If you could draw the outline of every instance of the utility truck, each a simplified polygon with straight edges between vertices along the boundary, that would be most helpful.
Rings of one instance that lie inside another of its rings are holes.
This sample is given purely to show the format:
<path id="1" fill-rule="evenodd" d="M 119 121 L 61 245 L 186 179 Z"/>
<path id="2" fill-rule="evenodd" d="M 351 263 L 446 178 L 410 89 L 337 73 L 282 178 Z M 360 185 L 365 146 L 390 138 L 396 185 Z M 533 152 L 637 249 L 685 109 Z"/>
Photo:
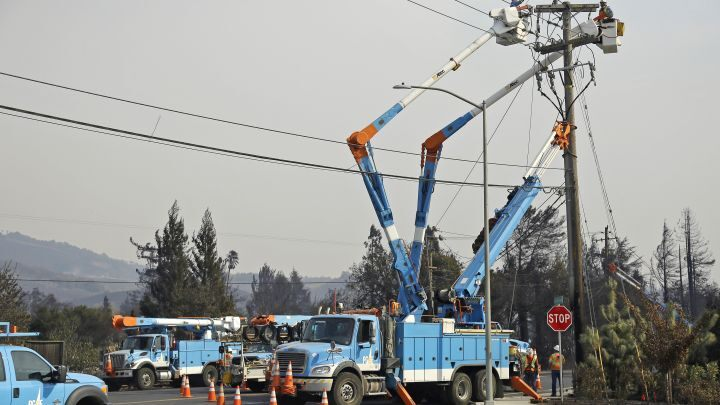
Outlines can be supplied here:
<path id="1" fill-rule="evenodd" d="M 327 391 L 330 404 L 357 405 L 366 397 L 383 396 L 392 391 L 407 405 L 427 397 L 434 403 L 464 405 L 472 401 L 484 401 L 487 395 L 502 397 L 504 385 L 519 381 L 520 358 L 528 344 L 511 339 L 512 332 L 493 322 L 491 337 L 492 359 L 486 359 L 484 298 L 478 295 L 486 273 L 484 244 L 488 243 L 490 264 L 494 262 L 542 187 L 540 179 L 558 153 L 567 146 L 568 122 L 557 122 L 543 148 L 523 178 L 522 184 L 510 191 L 507 204 L 496 212 L 488 238 L 453 285 L 439 291 L 437 311 L 428 311 L 426 292 L 417 279 L 432 194 L 443 142 L 483 111 L 479 108 L 473 109 L 428 138 L 423 144 L 414 237 L 409 253 L 398 233 L 381 175 L 376 168 L 370 141 L 387 123 L 448 72 L 457 70 L 463 60 L 493 36 L 503 45 L 523 42 L 526 34 L 523 6 L 492 10 L 491 15 L 495 20 L 493 28 L 454 58 L 420 86 L 415 87 L 407 96 L 362 130 L 352 134 L 347 141 L 361 173 L 368 193 L 393 255 L 392 267 L 396 270 L 399 282 L 398 299 L 387 308 L 354 310 L 312 317 L 307 323 L 301 341 L 278 346 L 275 371 L 283 380 L 279 404 L 303 404 Z M 547 56 L 486 100 L 484 109 L 493 104 L 562 56 L 560 51 Z M 573 29 L 573 36 L 584 35 L 601 45 L 603 36 L 597 23 L 589 20 Z M 494 378 L 494 393 L 486 393 L 486 378 Z M 287 372 L 291 364 L 294 388 L 287 386 Z"/>
<path id="2" fill-rule="evenodd" d="M 225 366 L 222 380 L 226 384 L 234 386 L 244 383 L 254 392 L 262 392 L 266 390 L 267 384 L 267 371 L 274 352 L 279 344 L 295 341 L 301 337 L 303 325 L 311 316 L 297 315 L 263 315 L 252 318 L 248 324 L 242 326 L 243 348 L 242 353 L 237 353 L 232 356 L 231 364 Z"/>
<path id="3" fill-rule="evenodd" d="M 150 318 L 115 315 L 112 320 L 114 328 L 124 331 L 127 336 L 119 350 L 105 354 L 103 364 L 103 379 L 111 391 L 116 390 L 123 384 L 133 385 L 140 389 L 149 389 L 159 382 L 169 382 L 178 384 L 184 376 L 188 376 L 193 384 L 209 385 L 211 380 L 217 381 L 219 374 L 218 370 L 225 356 L 229 357 L 242 352 L 242 344 L 239 340 L 239 333 L 242 327 L 242 318 L 233 316 L 218 318 Z M 224 352 L 219 351 L 222 343 Z"/>
<path id="4" fill-rule="evenodd" d="M 3 342 L 0 346 L 0 404 L 9 405 L 40 405 L 44 404 L 63 405 L 108 405 L 107 387 L 101 379 L 90 375 L 75 373 L 69 373 L 66 366 L 54 366 L 32 349 L 22 346 L 7 344 Z M 11 327 L 10 322 L 0 322 L 0 340 L 8 342 L 27 337 L 39 336 L 37 332 L 17 332 L 15 327 Z"/>

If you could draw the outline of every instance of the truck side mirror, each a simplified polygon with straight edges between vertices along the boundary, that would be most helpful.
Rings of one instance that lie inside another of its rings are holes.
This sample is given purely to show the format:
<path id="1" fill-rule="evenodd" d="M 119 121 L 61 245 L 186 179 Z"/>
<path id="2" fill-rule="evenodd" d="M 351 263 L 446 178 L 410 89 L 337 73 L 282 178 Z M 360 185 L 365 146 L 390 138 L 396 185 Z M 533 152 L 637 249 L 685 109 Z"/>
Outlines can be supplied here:
<path id="1" fill-rule="evenodd" d="M 225 352 L 225 347 L 222 345 L 220 345 L 218 349 L 219 353 L 221 353 L 221 354 Z"/>
<path id="2" fill-rule="evenodd" d="M 57 370 L 53 372 L 53 376 L 55 381 L 58 383 L 64 383 L 66 382 L 67 372 L 67 366 L 62 365 L 57 367 Z"/>
<path id="3" fill-rule="evenodd" d="M 369 336 L 369 340 L 371 344 L 375 344 L 376 342 L 376 330 L 373 324 L 370 325 Z"/>

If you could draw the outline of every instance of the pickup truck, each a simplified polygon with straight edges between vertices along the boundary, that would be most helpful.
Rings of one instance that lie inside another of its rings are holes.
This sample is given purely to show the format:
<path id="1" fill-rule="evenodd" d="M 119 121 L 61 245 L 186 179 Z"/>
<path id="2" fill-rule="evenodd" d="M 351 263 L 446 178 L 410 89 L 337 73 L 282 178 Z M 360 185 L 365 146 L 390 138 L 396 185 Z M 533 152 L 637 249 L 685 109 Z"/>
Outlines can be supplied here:
<path id="1" fill-rule="evenodd" d="M 31 349 L 20 346 L 0 344 L 0 405 L 108 405 L 107 387 L 101 379 L 89 375 L 76 373 L 68 373 L 65 366 L 54 367 L 47 360 Z M 0 338 L 28 336 L 34 336 L 29 333 L 11 333 L 9 323 L 0 321 Z"/>

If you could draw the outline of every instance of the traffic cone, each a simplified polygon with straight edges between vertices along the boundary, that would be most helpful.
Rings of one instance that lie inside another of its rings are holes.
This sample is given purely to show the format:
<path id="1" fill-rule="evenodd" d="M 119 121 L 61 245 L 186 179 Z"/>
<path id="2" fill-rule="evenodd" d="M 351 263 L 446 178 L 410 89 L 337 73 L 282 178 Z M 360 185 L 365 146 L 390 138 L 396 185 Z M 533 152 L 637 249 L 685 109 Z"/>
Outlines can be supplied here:
<path id="1" fill-rule="evenodd" d="M 324 388 L 322 398 L 320 404 L 321 405 L 329 405 L 329 404 L 326 391 Z"/>
<path id="2" fill-rule="evenodd" d="M 221 381 L 218 387 L 218 392 L 216 405 L 225 405 L 224 385 Z"/>
<path id="3" fill-rule="evenodd" d="M 541 369 L 540 365 L 538 363 L 538 370 L 536 380 L 536 391 L 538 391 L 542 389 L 542 385 L 540 377 Z"/>
<path id="4" fill-rule="evenodd" d="M 181 396 L 185 398 L 190 398 L 192 397 L 190 389 L 190 385 L 189 378 L 186 378 L 186 382 L 185 389 L 182 395 Z"/>
<path id="5" fill-rule="evenodd" d="M 269 405 L 276 405 L 278 404 L 277 399 L 275 392 L 275 390 L 272 386 L 270 389 L 270 398 Z"/>
<path id="6" fill-rule="evenodd" d="M 210 386 L 209 388 L 207 402 L 216 402 L 217 400 L 216 394 L 215 390 L 214 379 L 210 379 Z"/>
<path id="7" fill-rule="evenodd" d="M 239 384 L 236 388 L 235 394 L 234 396 L 233 405 L 240 405 L 242 404 L 240 391 L 240 387 Z"/>
<path id="8" fill-rule="evenodd" d="M 280 371 L 279 362 L 276 361 L 273 366 L 272 374 L 272 378 L 271 385 L 274 390 L 279 390 L 281 386 L 280 377 Z"/>
<path id="9" fill-rule="evenodd" d="M 182 378 L 181 379 L 180 394 L 182 397 L 185 391 L 186 379 L 187 378 L 184 374 Z"/>
<path id="10" fill-rule="evenodd" d="M 292 396 L 296 395 L 296 388 L 293 381 L 292 364 L 290 360 L 287 368 L 285 377 L 281 392 L 286 395 L 292 395 Z"/>

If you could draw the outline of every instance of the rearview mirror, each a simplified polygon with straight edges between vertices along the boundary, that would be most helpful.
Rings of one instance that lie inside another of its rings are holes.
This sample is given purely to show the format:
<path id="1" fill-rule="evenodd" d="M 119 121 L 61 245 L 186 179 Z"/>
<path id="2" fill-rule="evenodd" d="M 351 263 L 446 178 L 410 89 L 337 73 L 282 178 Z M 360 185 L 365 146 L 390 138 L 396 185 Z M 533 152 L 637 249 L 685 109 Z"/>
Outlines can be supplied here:
<path id="1" fill-rule="evenodd" d="M 64 383 L 66 382 L 67 374 L 67 366 L 62 365 L 57 367 L 57 370 L 53 372 L 53 378 L 56 382 L 60 383 Z"/>

